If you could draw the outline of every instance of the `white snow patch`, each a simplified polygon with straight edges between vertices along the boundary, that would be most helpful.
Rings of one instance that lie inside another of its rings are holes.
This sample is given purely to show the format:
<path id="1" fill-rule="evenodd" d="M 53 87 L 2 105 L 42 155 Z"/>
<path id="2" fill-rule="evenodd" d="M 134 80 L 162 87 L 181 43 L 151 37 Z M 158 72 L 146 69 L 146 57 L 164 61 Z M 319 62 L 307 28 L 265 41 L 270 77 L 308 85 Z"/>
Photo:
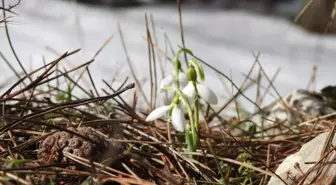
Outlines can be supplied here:
<path id="1" fill-rule="evenodd" d="M 117 30 L 117 23 L 120 23 L 131 59 L 137 74 L 144 85 L 145 92 L 149 95 L 149 85 L 147 46 L 145 39 L 145 13 L 152 14 L 154 18 L 160 47 L 164 50 L 164 32 L 168 35 L 175 50 L 181 45 L 177 11 L 175 7 L 161 6 L 113 9 L 82 5 L 77 4 L 66 1 L 52 0 L 32 0 L 22 2 L 15 11 L 20 15 L 13 18 L 14 23 L 10 24 L 10 35 L 17 53 L 26 67 L 37 68 L 43 64 L 42 55 L 49 62 L 58 56 L 46 48 L 49 47 L 61 53 L 82 47 L 82 51 L 62 63 L 72 66 L 76 66 L 91 59 L 95 53 L 110 35 L 115 37 L 104 49 L 91 66 L 92 74 L 99 87 L 104 87 L 101 79 L 105 79 L 110 82 L 116 77 L 121 83 L 125 77 L 130 75 L 125 56 Z M 319 89 L 326 85 L 334 84 L 336 64 L 334 60 L 336 56 L 336 38 L 329 36 L 321 36 L 310 34 L 280 18 L 266 17 L 238 11 L 225 11 L 213 9 L 193 9 L 187 7 L 183 9 L 183 18 L 186 46 L 191 49 L 195 54 L 230 77 L 232 72 L 233 81 L 239 86 L 245 78 L 242 73 L 247 74 L 254 61 L 252 51 L 256 53 L 261 52 L 259 60 L 269 77 L 273 76 L 278 68 L 282 68 L 274 84 L 281 95 L 285 95 L 297 88 L 306 88 L 314 65 L 318 66 L 317 79 L 317 88 Z M 227 93 L 221 84 L 217 74 L 210 69 L 206 68 L 206 82 L 218 95 L 222 103 L 226 102 Z M 5 33 L 4 27 L 0 27 L 0 51 L 19 69 L 8 45 Z M 0 62 L 0 78 L 4 81 L 13 74 L 4 62 Z M 255 99 L 256 89 L 252 88 L 246 92 L 248 98 Z M 250 110 L 254 109 L 247 100 L 241 102 Z M 265 105 L 278 97 L 267 96 Z M 171 65 L 167 63 L 166 74 L 171 71 Z M 268 84 L 265 78 L 261 83 L 265 88 Z M 259 70 L 254 70 L 254 78 Z M 10 0 L 9 3 L 15 3 L 15 0 Z M 172 57 L 169 49 L 168 54 Z M 229 88 L 231 92 L 231 84 Z"/>

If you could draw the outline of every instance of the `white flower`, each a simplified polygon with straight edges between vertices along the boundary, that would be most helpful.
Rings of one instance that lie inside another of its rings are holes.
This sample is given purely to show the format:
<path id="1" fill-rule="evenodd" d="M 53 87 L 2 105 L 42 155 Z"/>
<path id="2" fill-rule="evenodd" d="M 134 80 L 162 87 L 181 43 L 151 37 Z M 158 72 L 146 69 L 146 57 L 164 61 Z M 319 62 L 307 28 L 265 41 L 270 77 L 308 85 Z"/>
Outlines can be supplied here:
<path id="1" fill-rule="evenodd" d="M 176 105 L 173 109 L 172 112 L 172 124 L 175 130 L 179 131 L 180 132 L 184 132 L 185 128 L 185 119 L 183 111 Z"/>
<path id="2" fill-rule="evenodd" d="M 175 74 L 177 73 L 173 72 L 173 74 L 170 74 L 161 80 L 160 86 L 160 90 L 161 89 L 168 86 L 173 86 L 173 85 L 175 82 Z M 185 87 L 186 86 L 188 82 L 186 74 L 182 72 L 179 72 L 179 83 L 181 88 Z"/>
<path id="3" fill-rule="evenodd" d="M 171 105 L 166 105 L 168 106 L 163 106 L 156 109 L 151 112 L 146 119 L 147 122 L 152 121 L 153 121 L 164 116 L 168 112 L 171 107 Z"/>
<path id="4" fill-rule="evenodd" d="M 173 106 L 171 118 L 172 120 L 172 124 L 175 130 L 179 131 L 180 132 L 184 132 L 185 128 L 185 119 L 183 111 L 180 109 L 179 105 L 173 104 L 172 105 L 168 105 L 160 107 L 154 110 L 150 113 L 146 119 L 147 122 L 155 120 L 164 116 L 167 115 L 167 114 L 171 108 L 171 106 Z"/>
<path id="5" fill-rule="evenodd" d="M 196 86 L 199 94 L 201 98 L 210 104 L 217 104 L 218 102 L 218 101 L 217 97 L 213 91 L 206 86 L 202 84 L 198 83 L 196 83 Z M 183 89 L 182 91 L 188 98 L 189 103 L 192 104 L 192 102 L 194 99 L 196 95 L 196 91 L 192 82 L 189 82 Z"/>

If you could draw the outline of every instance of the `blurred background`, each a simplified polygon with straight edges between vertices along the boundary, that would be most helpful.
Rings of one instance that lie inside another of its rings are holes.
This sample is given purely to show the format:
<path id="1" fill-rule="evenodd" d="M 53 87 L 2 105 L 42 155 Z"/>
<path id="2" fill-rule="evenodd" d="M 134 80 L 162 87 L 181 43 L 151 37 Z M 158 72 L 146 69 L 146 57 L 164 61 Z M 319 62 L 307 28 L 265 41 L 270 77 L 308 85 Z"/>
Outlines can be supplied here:
<path id="1" fill-rule="evenodd" d="M 326 34 L 335 32 L 333 17 L 335 0 L 316 0 L 294 24 L 296 17 L 308 1 L 304 0 L 181 0 L 182 6 L 182 16 L 186 47 L 191 49 L 196 55 L 232 79 L 238 87 L 242 84 L 254 63 L 256 54 L 260 53 L 259 61 L 269 79 L 273 79 L 273 84 L 278 92 L 271 88 L 263 103 L 267 104 L 278 98 L 278 93 L 283 96 L 299 88 L 317 91 L 327 85 L 334 85 L 336 77 L 336 62 L 336 39 L 333 34 Z M 146 26 L 145 15 L 147 15 L 150 23 L 149 29 L 155 41 L 155 55 L 159 80 L 172 71 L 172 66 L 165 56 L 172 58 L 181 45 L 181 36 L 178 13 L 175 0 L 27 0 L 22 2 L 12 10 L 18 14 L 11 14 L 9 28 L 10 37 L 19 57 L 27 69 L 35 69 L 56 58 L 63 52 L 81 48 L 80 52 L 67 61 L 62 63 L 68 69 L 90 60 L 108 39 L 112 38 L 109 42 L 90 65 L 92 74 L 98 87 L 104 86 L 102 79 L 112 83 L 123 82 L 127 76 L 133 82 L 130 70 L 131 66 L 140 81 L 146 94 L 150 93 L 148 54 L 148 48 L 146 38 Z M 225 103 L 235 92 L 230 82 L 226 80 L 209 68 L 206 68 L 206 82 L 218 95 Z M 9 46 L 4 28 L 0 26 L 0 50 L 16 69 L 20 70 Z M 260 65 L 253 69 L 249 82 L 256 85 L 246 91 L 246 95 L 252 99 L 256 97 L 257 91 L 256 80 L 260 72 Z M 6 63 L 0 62 L 0 83 L 8 82 L 9 77 L 14 78 Z M 266 92 L 269 82 L 263 74 L 260 80 L 262 92 Z M 6 0 L 6 8 L 14 4 L 19 0 Z M 84 83 L 91 88 L 89 80 Z"/>
<path id="2" fill-rule="evenodd" d="M 224 11 L 240 10 L 253 13 L 256 13 L 267 16 L 277 16 L 292 21 L 298 16 L 301 10 L 308 4 L 309 0 L 178 0 L 184 6 L 199 8 L 207 8 L 220 9 Z M 303 18 L 296 23 L 310 31 L 320 33 L 332 33 L 334 29 L 330 27 L 328 31 L 325 31 L 326 25 L 330 22 L 335 4 L 335 0 L 314 0 L 308 7 L 307 11 L 303 14 Z M 162 5 L 171 6 L 176 6 L 177 2 L 176 0 L 76 0 L 76 2 L 111 7 L 123 7 L 146 6 L 158 6 Z"/>
<path id="3" fill-rule="evenodd" d="M 290 18 L 298 14 L 299 12 L 304 6 L 308 1 L 306 0 L 180 0 L 181 4 L 185 5 L 192 6 L 207 8 L 217 8 L 225 10 L 230 10 L 239 9 L 259 13 L 276 15 L 285 17 Z M 77 2 L 83 3 L 87 3 L 106 6 L 117 7 L 145 6 L 164 4 L 169 5 L 176 5 L 177 0 L 77 0 Z"/>

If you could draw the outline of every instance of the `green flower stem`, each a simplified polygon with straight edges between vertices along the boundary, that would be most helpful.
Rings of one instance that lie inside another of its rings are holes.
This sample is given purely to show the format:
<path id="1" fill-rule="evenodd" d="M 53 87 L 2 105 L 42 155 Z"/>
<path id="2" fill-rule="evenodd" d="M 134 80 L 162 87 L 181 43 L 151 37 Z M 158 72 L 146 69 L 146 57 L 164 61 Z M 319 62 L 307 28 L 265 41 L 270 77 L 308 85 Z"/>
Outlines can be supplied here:
<path id="1" fill-rule="evenodd" d="M 179 60 L 178 61 L 178 57 L 175 61 L 175 74 L 176 72 L 175 77 L 175 84 L 176 88 L 179 88 L 179 74 L 181 66 L 181 64 Z"/>
<path id="2" fill-rule="evenodd" d="M 186 137 L 186 141 L 188 146 L 188 150 L 192 152 L 195 152 L 197 147 L 198 139 L 199 120 L 198 105 L 198 100 L 196 97 L 195 106 L 195 115 L 193 115 L 193 112 L 187 97 L 183 93 L 179 88 L 179 73 L 181 69 L 181 63 L 179 60 L 179 56 L 184 52 L 193 55 L 192 51 L 186 48 L 181 48 L 177 53 L 175 56 L 174 60 L 175 70 L 175 85 L 176 89 L 175 93 L 176 93 L 180 96 L 186 104 L 189 118 L 190 122 L 190 125 L 186 125 L 186 133 L 185 131 Z M 191 128 L 191 135 L 190 132 L 190 126 Z M 194 85 L 195 87 L 196 83 L 196 81 Z M 176 94 L 175 95 L 177 98 Z"/>
<path id="3" fill-rule="evenodd" d="M 195 104 L 194 115 L 195 116 L 194 119 L 195 120 L 194 124 L 195 128 L 193 129 L 195 129 L 194 140 L 194 145 L 197 146 L 198 142 L 199 124 L 200 126 L 199 122 L 199 118 L 198 105 L 199 107 L 198 102 L 198 100 L 195 100 Z"/>
<path id="4" fill-rule="evenodd" d="M 186 125 L 185 135 L 185 139 L 187 144 L 188 151 L 192 151 L 192 152 L 196 151 L 196 149 L 193 143 L 194 143 L 193 140 L 193 136 L 191 132 L 190 134 L 190 125 Z"/>
<path id="5" fill-rule="evenodd" d="M 197 132 L 196 135 L 198 135 L 200 125 L 199 120 L 199 95 L 198 90 L 196 84 L 196 82 L 192 82 L 196 92 L 196 95 L 194 103 L 194 114 L 195 118 L 194 116 L 195 124 L 194 123 L 196 131 Z M 194 143 L 196 147 L 198 141 L 197 138 L 193 138 L 195 139 L 195 143 Z"/>
<path id="6" fill-rule="evenodd" d="M 179 50 L 175 56 L 174 61 L 176 75 L 175 76 L 175 82 L 178 89 L 179 87 L 179 73 L 181 69 L 181 63 L 179 59 L 179 56 L 184 52 L 185 52 L 191 55 L 193 54 L 192 51 L 186 48 L 183 48 Z"/>
<path id="7" fill-rule="evenodd" d="M 179 59 L 179 56 L 183 53 L 181 52 L 185 52 L 191 55 L 193 55 L 193 54 L 191 50 L 186 48 L 182 48 L 176 53 L 175 57 L 175 61 Z"/>
<path id="8" fill-rule="evenodd" d="M 177 88 L 176 91 L 186 104 L 187 109 L 189 117 L 190 122 L 191 132 L 193 140 L 193 148 L 192 146 L 193 150 L 192 152 L 195 152 L 196 150 L 197 139 L 197 135 L 195 127 L 195 123 L 193 117 L 192 109 L 189 102 L 187 97 L 186 96 L 181 90 Z M 188 133 L 187 131 L 186 134 Z M 188 130 L 188 127 L 187 128 Z"/>

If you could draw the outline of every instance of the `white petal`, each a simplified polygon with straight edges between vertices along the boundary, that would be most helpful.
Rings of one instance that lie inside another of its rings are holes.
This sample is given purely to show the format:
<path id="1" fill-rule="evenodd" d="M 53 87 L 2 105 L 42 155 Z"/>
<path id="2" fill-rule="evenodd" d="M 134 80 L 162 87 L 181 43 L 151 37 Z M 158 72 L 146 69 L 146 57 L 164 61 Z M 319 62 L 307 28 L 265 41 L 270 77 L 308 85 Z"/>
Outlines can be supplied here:
<path id="1" fill-rule="evenodd" d="M 178 106 L 175 106 L 172 111 L 172 124 L 175 130 L 179 131 L 180 132 L 184 132 L 185 128 L 185 119 L 184 114 Z"/>
<path id="2" fill-rule="evenodd" d="M 160 85 L 160 89 L 161 89 L 167 86 L 172 86 L 174 82 L 174 75 L 171 74 L 162 79 Z"/>
<path id="3" fill-rule="evenodd" d="M 185 73 L 179 72 L 179 80 L 180 88 L 184 88 L 188 83 L 188 81 L 187 77 Z"/>
<path id="4" fill-rule="evenodd" d="M 183 89 L 182 92 L 189 98 L 189 102 L 191 98 L 191 101 L 195 96 L 196 92 L 194 87 L 192 83 L 193 82 L 189 82 Z M 189 103 L 191 103 L 190 101 Z"/>
<path id="5" fill-rule="evenodd" d="M 184 87 L 182 91 L 187 97 L 190 105 L 193 110 L 194 105 L 194 101 L 196 94 L 195 88 L 193 84 L 191 83 L 193 82 L 189 82 L 187 86 Z M 186 110 L 187 109 L 187 105 L 186 105 L 187 103 L 182 100 L 181 104 L 181 108 L 182 106 L 183 110 Z"/>
<path id="6" fill-rule="evenodd" d="M 215 93 L 206 86 L 202 84 L 197 84 L 197 87 L 199 94 L 203 100 L 204 99 L 206 101 L 211 104 L 217 104 L 218 102 L 217 95 L 216 97 Z"/>
<path id="7" fill-rule="evenodd" d="M 147 122 L 155 120 L 165 115 L 169 110 L 171 106 L 172 105 L 166 105 L 168 106 L 163 106 L 156 109 L 151 112 L 146 119 Z"/>
<path id="8" fill-rule="evenodd" d="M 175 83 L 175 74 L 177 73 L 173 72 L 173 74 L 168 75 L 164 78 L 161 80 L 160 87 L 160 88 L 162 92 L 162 88 L 169 86 L 173 86 Z M 179 72 L 179 78 L 180 88 L 184 88 L 187 85 L 188 81 L 186 74 L 182 72 Z"/>
<path id="9" fill-rule="evenodd" d="M 183 88 L 182 92 L 187 96 L 189 103 L 192 109 L 193 109 L 194 104 L 194 100 L 196 93 L 195 89 L 192 83 L 193 82 L 189 82 L 185 88 Z M 186 102 L 183 99 L 181 102 L 181 107 L 183 110 L 187 110 Z"/>
<path id="10" fill-rule="evenodd" d="M 180 102 L 179 106 L 180 104 L 180 108 L 184 113 L 188 113 L 188 111 L 185 101 L 182 100 L 184 99 L 180 98 Z M 190 105 L 193 106 L 193 104 Z M 193 109 L 192 106 L 191 108 Z"/>

